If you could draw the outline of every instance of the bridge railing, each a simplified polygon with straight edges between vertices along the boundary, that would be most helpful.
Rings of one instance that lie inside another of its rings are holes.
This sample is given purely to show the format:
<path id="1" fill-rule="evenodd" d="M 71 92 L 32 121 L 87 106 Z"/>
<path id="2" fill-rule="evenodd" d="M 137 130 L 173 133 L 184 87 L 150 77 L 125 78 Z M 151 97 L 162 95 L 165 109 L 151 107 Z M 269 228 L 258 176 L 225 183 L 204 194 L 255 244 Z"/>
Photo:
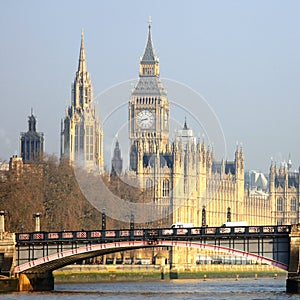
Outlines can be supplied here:
<path id="1" fill-rule="evenodd" d="M 194 240 L 198 239 L 209 238 L 216 236 L 220 237 L 246 235 L 260 235 L 264 236 L 273 235 L 286 235 L 290 233 L 291 227 L 290 225 L 283 225 L 281 226 L 258 226 L 236 227 L 204 227 L 182 228 L 151 228 L 110 230 L 73 231 L 40 232 L 16 233 L 16 240 L 17 244 L 37 243 L 50 242 L 71 242 L 75 240 L 78 241 L 89 241 L 95 243 L 102 243 L 110 241 L 146 240 L 169 239 L 175 239 L 180 240 L 181 238 Z"/>

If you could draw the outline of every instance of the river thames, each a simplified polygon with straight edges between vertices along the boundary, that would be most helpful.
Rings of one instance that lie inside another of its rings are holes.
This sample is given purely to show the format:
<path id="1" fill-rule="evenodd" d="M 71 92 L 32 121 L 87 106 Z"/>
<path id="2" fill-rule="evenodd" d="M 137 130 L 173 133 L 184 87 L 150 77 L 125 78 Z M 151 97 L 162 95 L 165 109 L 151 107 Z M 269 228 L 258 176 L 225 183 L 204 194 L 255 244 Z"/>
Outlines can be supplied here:
<path id="1" fill-rule="evenodd" d="M 144 299 L 208 299 L 239 300 L 243 299 L 252 300 L 269 300 L 300 299 L 300 295 L 291 295 L 285 293 L 285 287 L 286 281 L 283 279 L 264 279 L 252 280 L 248 279 L 232 280 L 226 280 L 208 279 L 207 281 L 199 280 L 182 280 L 166 281 L 144 282 L 122 282 L 71 284 L 55 284 L 55 291 L 51 292 L 18 293 L 2 294 L 0 299 L 16 299 L 20 300 L 27 299 L 43 300 L 54 299 L 71 300 L 94 299 Z"/>

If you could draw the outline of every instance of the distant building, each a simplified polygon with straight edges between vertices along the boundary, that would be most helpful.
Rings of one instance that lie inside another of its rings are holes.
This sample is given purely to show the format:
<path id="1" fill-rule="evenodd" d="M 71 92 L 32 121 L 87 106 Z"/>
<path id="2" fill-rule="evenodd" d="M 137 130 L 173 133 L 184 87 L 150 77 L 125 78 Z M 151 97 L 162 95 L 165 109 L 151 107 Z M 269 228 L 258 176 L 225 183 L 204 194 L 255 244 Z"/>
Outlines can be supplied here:
<path id="1" fill-rule="evenodd" d="M 291 170 L 292 166 L 290 161 L 289 165 L 283 164 L 279 168 L 272 163 L 270 168 L 269 197 L 270 205 L 272 216 L 275 221 L 277 225 L 288 224 L 294 224 L 299 223 L 299 215 L 300 209 L 299 204 L 299 200 L 300 189 L 299 191 L 300 174 L 299 170 L 295 171 Z"/>
<path id="2" fill-rule="evenodd" d="M 245 187 L 250 190 L 258 190 L 267 191 L 268 189 L 268 181 L 267 177 L 264 173 L 253 170 L 251 170 L 245 172 Z"/>
<path id="3" fill-rule="evenodd" d="M 24 165 L 23 160 L 22 158 L 17 156 L 18 155 L 14 155 L 10 158 L 9 165 L 9 176 L 16 178 L 19 178 L 21 175 L 22 174 Z"/>
<path id="4" fill-rule="evenodd" d="M 95 169 L 103 170 L 103 131 L 101 127 L 94 107 L 93 90 L 90 74 L 87 71 L 86 56 L 84 46 L 84 36 L 82 32 L 78 69 L 75 78 L 72 91 L 72 98 L 71 105 L 66 110 L 66 115 L 61 125 L 61 156 L 69 158 L 70 163 L 76 163 L 88 170 Z"/>
<path id="5" fill-rule="evenodd" d="M 9 163 L 8 163 L 4 161 L 0 161 L 0 182 L 2 182 L 6 181 L 8 175 L 9 167 Z"/>
<path id="6" fill-rule="evenodd" d="M 122 172 L 123 165 L 123 161 L 121 153 L 121 149 L 120 149 L 118 140 L 117 140 L 115 145 L 114 152 L 112 160 L 111 175 L 112 176 L 120 175 Z"/>
<path id="7" fill-rule="evenodd" d="M 28 163 L 35 162 L 39 161 L 43 156 L 44 148 L 44 134 L 41 132 L 37 132 L 36 129 L 36 122 L 37 124 L 36 118 L 31 111 L 31 115 L 28 118 L 28 131 L 20 134 L 20 147 L 21 151 L 20 155 L 23 160 L 24 163 Z"/>

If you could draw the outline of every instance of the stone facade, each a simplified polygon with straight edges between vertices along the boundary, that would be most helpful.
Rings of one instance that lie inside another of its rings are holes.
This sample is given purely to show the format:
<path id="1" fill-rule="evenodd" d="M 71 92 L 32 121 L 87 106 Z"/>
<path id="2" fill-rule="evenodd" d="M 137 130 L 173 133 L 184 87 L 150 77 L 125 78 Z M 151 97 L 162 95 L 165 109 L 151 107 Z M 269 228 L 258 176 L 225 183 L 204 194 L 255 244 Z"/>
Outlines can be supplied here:
<path id="1" fill-rule="evenodd" d="M 234 221 L 244 220 L 243 210 L 244 198 L 244 155 L 242 149 L 236 149 L 234 161 L 215 161 L 213 152 L 203 141 L 197 140 L 185 121 L 182 129 L 177 132 L 174 141 L 170 141 L 170 104 L 165 90 L 160 79 L 159 61 L 155 54 L 152 42 L 151 29 L 149 24 L 148 38 L 144 54 L 140 61 L 139 81 L 133 91 L 129 106 L 130 168 L 129 176 L 133 177 L 142 189 L 153 196 L 153 201 L 160 209 L 160 214 L 162 218 L 173 212 L 171 222 L 193 223 L 196 227 L 202 225 L 202 212 L 205 207 L 206 219 L 206 224 L 210 226 L 219 226 L 227 220 L 227 212 L 230 207 L 231 217 Z"/>
<path id="2" fill-rule="evenodd" d="M 299 188 L 300 172 L 292 171 L 290 166 L 283 164 L 278 168 L 272 163 L 271 168 L 270 166 L 269 193 L 270 211 L 271 217 L 277 225 L 285 224 L 297 224 L 299 221 Z"/>
<path id="3" fill-rule="evenodd" d="M 140 61 L 139 80 L 132 94 L 129 106 L 130 171 L 126 174 L 152 197 L 155 207 L 155 218 L 161 217 L 165 221 L 160 223 L 169 226 L 177 222 L 192 223 L 196 226 L 220 226 L 227 221 L 247 221 L 249 225 L 261 225 L 290 224 L 299 222 L 299 173 L 292 173 L 282 166 L 279 170 L 272 165 L 270 171 L 269 195 L 266 191 L 254 193 L 245 188 L 244 154 L 241 147 L 237 147 L 233 161 L 216 161 L 213 150 L 202 141 L 196 139 L 192 131 L 185 122 L 182 129 L 177 132 L 174 140 L 170 142 L 170 104 L 167 97 L 167 93 L 160 80 L 159 61 L 155 54 L 152 42 L 151 29 L 149 24 L 148 38 L 144 54 Z M 173 249 L 173 263 L 193 263 L 196 254 L 186 250 Z M 154 218 L 153 212 L 149 211 L 149 220 Z"/>

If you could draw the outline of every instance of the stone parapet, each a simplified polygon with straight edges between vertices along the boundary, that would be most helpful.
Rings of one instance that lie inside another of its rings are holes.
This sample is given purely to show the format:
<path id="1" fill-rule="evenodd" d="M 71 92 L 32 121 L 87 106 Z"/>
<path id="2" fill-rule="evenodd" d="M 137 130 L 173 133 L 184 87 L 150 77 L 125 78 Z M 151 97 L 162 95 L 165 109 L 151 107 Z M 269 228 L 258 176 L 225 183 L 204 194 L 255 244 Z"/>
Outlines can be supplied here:
<path id="1" fill-rule="evenodd" d="M 8 276 L 9 277 L 13 275 L 14 273 L 14 269 L 16 256 L 15 243 L 15 235 L 14 233 L 4 232 L 0 232 L 0 255 L 3 255 L 3 261 L 1 266 L 0 267 L 0 275 Z"/>

